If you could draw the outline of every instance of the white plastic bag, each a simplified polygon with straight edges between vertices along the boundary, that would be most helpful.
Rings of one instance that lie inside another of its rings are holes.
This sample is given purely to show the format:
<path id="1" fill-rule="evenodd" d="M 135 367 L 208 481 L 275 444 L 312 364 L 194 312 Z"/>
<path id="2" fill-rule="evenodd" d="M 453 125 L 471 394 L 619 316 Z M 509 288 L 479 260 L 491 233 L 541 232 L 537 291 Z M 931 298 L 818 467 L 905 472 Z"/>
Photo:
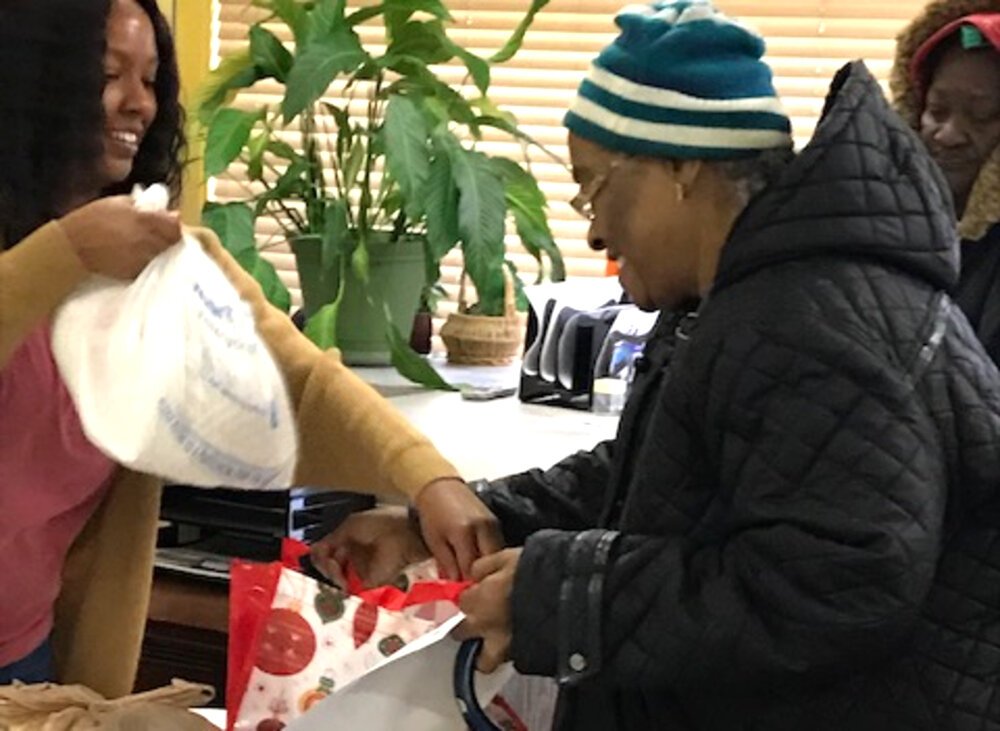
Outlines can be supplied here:
<path id="1" fill-rule="evenodd" d="M 290 486 L 297 457 L 297 435 L 284 379 L 256 330 L 251 310 L 195 239 L 185 236 L 184 240 L 157 257 L 130 283 L 94 275 L 72 294 L 56 313 L 52 331 L 53 354 L 75 404 L 88 439 L 115 461 L 137 471 L 154 474 L 174 483 L 207 487 L 278 489 Z M 167 196 L 160 185 L 136 195 L 137 207 L 164 209 Z"/>

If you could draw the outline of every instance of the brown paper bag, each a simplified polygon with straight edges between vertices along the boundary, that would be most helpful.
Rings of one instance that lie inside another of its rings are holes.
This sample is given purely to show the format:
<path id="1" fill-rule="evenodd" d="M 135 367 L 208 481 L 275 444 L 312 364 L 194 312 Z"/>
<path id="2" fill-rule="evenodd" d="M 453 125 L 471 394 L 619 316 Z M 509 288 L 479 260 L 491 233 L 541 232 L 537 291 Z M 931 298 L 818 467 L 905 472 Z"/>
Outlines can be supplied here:
<path id="1" fill-rule="evenodd" d="M 186 709 L 205 705 L 215 694 L 211 687 L 175 679 L 170 686 L 109 701 L 85 686 L 62 686 L 54 684 L 27 685 L 18 683 L 0 687 L 0 731 L 89 731 L 99 729 L 103 731 L 214 731 L 214 726 Z"/>

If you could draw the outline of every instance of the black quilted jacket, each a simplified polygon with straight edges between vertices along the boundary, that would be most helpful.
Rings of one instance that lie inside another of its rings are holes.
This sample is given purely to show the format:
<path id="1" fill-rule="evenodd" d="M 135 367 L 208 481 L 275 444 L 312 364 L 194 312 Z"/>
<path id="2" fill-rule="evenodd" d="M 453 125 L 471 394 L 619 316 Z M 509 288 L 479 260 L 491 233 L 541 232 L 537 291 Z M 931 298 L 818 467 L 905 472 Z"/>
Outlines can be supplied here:
<path id="1" fill-rule="evenodd" d="M 558 465 L 495 482 L 483 492 L 513 544 L 525 543 L 514 586 L 512 656 L 521 672 L 559 677 L 563 684 L 557 728 L 601 730 L 1000 731 L 1000 377 L 959 310 L 943 294 L 958 278 L 957 241 L 944 183 L 914 135 L 888 108 L 874 79 L 860 63 L 840 73 L 814 140 L 740 218 L 723 252 L 716 284 L 696 318 L 662 317 L 616 439 Z"/>
<path id="2" fill-rule="evenodd" d="M 1000 223 L 993 226 L 980 240 L 963 241 L 961 249 L 962 267 L 959 283 L 954 295 L 956 302 L 966 315 L 987 352 L 995 363 L 1000 363 Z"/>

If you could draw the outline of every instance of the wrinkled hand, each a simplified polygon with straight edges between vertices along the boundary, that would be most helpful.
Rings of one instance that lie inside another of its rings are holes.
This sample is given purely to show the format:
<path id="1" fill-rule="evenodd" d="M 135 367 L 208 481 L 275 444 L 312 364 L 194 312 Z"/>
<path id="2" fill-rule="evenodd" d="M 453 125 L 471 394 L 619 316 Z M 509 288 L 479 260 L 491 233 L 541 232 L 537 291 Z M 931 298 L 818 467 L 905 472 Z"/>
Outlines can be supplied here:
<path id="1" fill-rule="evenodd" d="M 456 478 L 432 481 L 418 495 L 415 502 L 420 518 L 420 527 L 427 546 L 438 562 L 443 574 L 450 579 L 467 578 L 471 576 L 472 566 L 476 559 L 494 553 L 504 546 L 498 520 L 464 482 Z"/>
<path id="2" fill-rule="evenodd" d="M 179 216 L 176 212 L 145 212 L 137 210 L 129 196 L 116 196 L 98 199 L 75 210 L 58 220 L 78 257 L 89 272 L 123 280 L 133 280 L 151 260 L 181 239 L 182 234 Z"/>
<path id="3" fill-rule="evenodd" d="M 407 565 L 426 559 L 429 554 L 420 537 L 409 523 L 406 508 L 387 506 L 351 515 L 333 532 L 311 546 L 311 558 L 317 570 L 342 587 L 346 585 L 343 569 L 347 562 L 351 563 L 366 586 L 370 587 L 384 585 L 394 580 Z"/>
<path id="4" fill-rule="evenodd" d="M 517 566 L 521 556 L 522 548 L 504 550 L 476 561 L 472 570 L 472 577 L 476 584 L 466 590 L 460 597 L 459 607 L 466 616 L 463 628 L 463 635 L 483 638 L 484 645 L 477 662 L 477 669 L 490 674 L 509 658 L 512 632 L 511 619 L 511 598 Z"/>

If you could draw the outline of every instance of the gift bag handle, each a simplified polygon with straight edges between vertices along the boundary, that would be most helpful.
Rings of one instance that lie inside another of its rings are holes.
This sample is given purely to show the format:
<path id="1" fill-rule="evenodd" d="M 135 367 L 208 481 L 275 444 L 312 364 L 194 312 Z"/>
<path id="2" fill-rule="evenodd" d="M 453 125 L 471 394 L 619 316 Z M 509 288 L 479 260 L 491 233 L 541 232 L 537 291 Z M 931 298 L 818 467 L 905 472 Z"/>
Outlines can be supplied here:
<path id="1" fill-rule="evenodd" d="M 474 638 L 463 642 L 460 646 L 456 659 L 453 676 L 454 693 L 461 713 L 470 731 L 502 731 L 499 727 L 492 722 L 483 710 L 476 695 L 474 681 L 476 669 L 476 662 L 482 649 L 483 643 L 482 639 Z"/>

